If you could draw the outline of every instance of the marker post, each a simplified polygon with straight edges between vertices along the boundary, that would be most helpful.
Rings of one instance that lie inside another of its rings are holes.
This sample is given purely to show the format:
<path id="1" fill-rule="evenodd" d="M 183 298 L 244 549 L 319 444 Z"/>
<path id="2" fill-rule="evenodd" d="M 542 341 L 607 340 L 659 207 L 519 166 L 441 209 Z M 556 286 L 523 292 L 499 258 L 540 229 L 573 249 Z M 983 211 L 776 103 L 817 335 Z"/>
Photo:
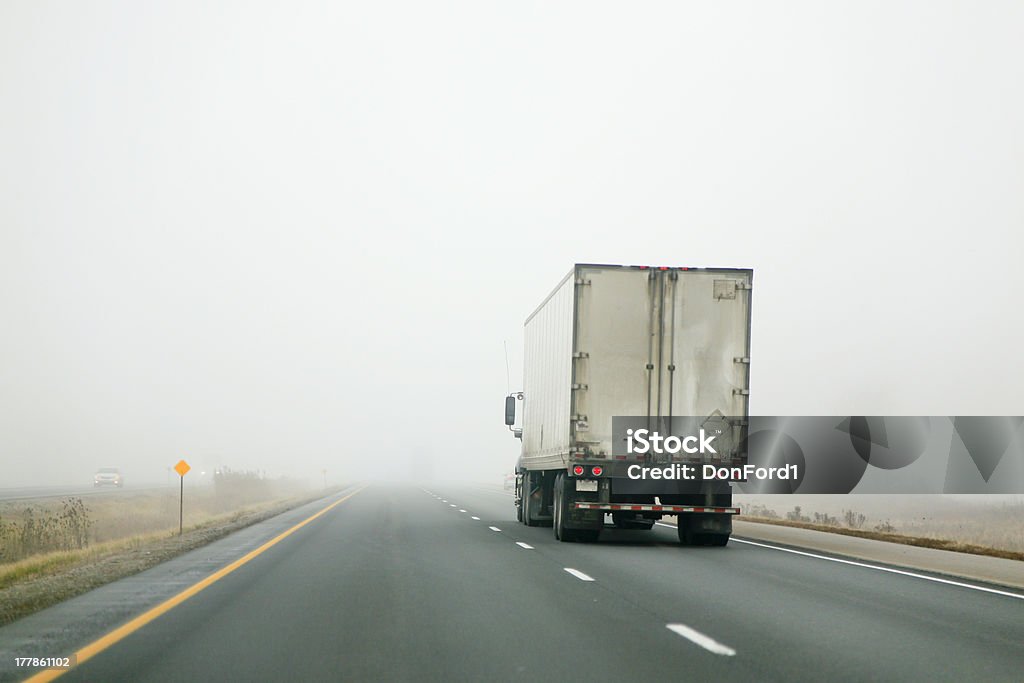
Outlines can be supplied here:
<path id="1" fill-rule="evenodd" d="M 175 471 L 179 474 L 180 480 L 179 507 L 179 536 L 181 536 L 183 531 L 183 483 L 185 474 L 191 469 L 187 462 L 182 459 L 174 466 Z"/>

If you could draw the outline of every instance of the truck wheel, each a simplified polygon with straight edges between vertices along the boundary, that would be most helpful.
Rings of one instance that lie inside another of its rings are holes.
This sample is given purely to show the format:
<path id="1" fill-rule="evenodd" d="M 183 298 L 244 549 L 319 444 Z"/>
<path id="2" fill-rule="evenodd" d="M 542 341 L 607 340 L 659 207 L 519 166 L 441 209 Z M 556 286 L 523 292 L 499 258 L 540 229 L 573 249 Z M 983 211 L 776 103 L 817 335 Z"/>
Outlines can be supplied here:
<path id="1" fill-rule="evenodd" d="M 554 519 L 553 523 L 554 535 L 557 540 L 565 542 L 577 540 L 579 531 L 565 528 L 564 522 L 566 515 L 567 502 L 569 498 L 566 494 L 566 478 L 563 472 L 557 475 L 554 485 Z"/>
<path id="2" fill-rule="evenodd" d="M 677 517 L 677 531 L 680 544 L 686 546 L 693 545 L 695 542 L 695 536 L 690 529 L 688 522 L 682 515 Z"/>
<path id="3" fill-rule="evenodd" d="M 554 495 L 553 516 L 553 532 L 555 539 L 560 541 L 564 540 L 564 531 L 562 527 L 561 510 L 561 492 L 559 487 L 560 481 L 556 479 Z"/>
<path id="4" fill-rule="evenodd" d="M 522 520 L 525 525 L 531 527 L 538 526 L 539 522 L 534 519 L 535 505 L 532 499 L 531 492 L 532 487 L 528 476 L 524 476 L 522 498 Z"/>
<path id="5" fill-rule="evenodd" d="M 702 544 L 708 546 L 723 547 L 727 545 L 730 535 L 728 534 L 701 534 L 699 539 Z"/>
<path id="6" fill-rule="evenodd" d="M 556 540 L 561 540 L 561 500 L 560 479 L 560 475 L 556 477 L 553 501 L 553 522 L 552 526 L 554 536 Z"/>

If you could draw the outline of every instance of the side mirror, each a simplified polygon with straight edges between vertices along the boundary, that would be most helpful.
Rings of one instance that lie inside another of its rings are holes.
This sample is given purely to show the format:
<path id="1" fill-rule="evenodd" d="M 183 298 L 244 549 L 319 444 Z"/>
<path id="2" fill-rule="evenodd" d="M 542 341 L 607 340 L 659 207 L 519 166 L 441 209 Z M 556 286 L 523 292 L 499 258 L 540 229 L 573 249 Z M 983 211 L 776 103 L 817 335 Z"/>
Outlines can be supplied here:
<path id="1" fill-rule="evenodd" d="M 513 394 L 505 398 L 505 424 L 510 427 L 515 424 L 516 412 L 516 398 Z"/>

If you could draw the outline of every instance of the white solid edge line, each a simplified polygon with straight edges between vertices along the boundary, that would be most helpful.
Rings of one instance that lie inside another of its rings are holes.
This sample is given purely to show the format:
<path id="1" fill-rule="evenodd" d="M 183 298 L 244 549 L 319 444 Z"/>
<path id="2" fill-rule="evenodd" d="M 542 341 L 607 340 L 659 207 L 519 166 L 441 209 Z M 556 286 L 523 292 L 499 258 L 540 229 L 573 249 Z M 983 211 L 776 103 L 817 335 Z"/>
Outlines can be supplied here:
<path id="1" fill-rule="evenodd" d="M 677 623 L 671 623 L 666 625 L 668 629 L 698 645 L 699 646 L 715 654 L 726 656 L 734 656 L 737 652 L 729 647 L 683 624 Z"/>
<path id="2" fill-rule="evenodd" d="M 916 573 L 897 569 L 873 565 L 855 561 L 836 558 L 785 548 L 769 545 L 747 540 L 735 539 L 731 541 L 819 559 L 901 575 L 974 590 L 1024 600 L 1024 595 L 931 576 Z"/>
<path id="3" fill-rule="evenodd" d="M 476 516 L 474 516 L 470 517 L 474 520 L 479 521 L 480 519 L 480 518 Z"/>
<path id="4" fill-rule="evenodd" d="M 530 545 L 523 542 L 516 542 L 517 545 L 525 549 L 535 549 Z"/>
<path id="5" fill-rule="evenodd" d="M 582 581 L 588 581 L 586 582 L 594 581 L 594 579 L 588 575 L 578 570 L 571 568 L 565 567 L 564 571 L 574 576 Z"/>
<path id="6" fill-rule="evenodd" d="M 495 526 L 490 526 L 489 529 L 496 532 L 500 532 L 501 530 L 501 529 Z"/>
<path id="7" fill-rule="evenodd" d="M 745 544 L 843 564 L 876 570 L 958 587 L 1024 600 L 1024 595 L 985 587 L 893 568 L 879 566 L 856 561 L 838 558 L 746 540 L 736 538 L 732 538 L 731 542 Z M 672 528 L 677 527 L 656 521 L 656 525 Z"/>

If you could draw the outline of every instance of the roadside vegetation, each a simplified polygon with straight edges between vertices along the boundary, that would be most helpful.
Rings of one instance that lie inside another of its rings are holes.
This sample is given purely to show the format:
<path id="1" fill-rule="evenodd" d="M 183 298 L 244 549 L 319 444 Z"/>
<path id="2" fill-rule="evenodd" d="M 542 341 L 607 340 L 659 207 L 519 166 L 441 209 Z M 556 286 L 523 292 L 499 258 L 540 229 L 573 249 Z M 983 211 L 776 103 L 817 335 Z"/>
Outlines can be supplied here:
<path id="1" fill-rule="evenodd" d="M 92 496 L 45 499 L 29 503 L 18 501 L 0 504 L 0 566 L 42 554 L 86 549 L 93 545 L 163 532 L 177 531 L 179 522 L 179 490 L 169 487 L 165 490 Z M 195 488 L 185 487 L 184 526 L 200 525 L 225 514 L 305 492 L 305 485 L 292 480 L 263 478 L 257 473 L 225 470 L 216 473 L 212 484 Z"/>
<path id="2" fill-rule="evenodd" d="M 88 509 L 81 498 L 67 498 L 50 507 L 26 506 L 20 514 L 7 519 L 0 515 L 0 563 L 14 562 L 37 554 L 84 549 L 90 544 L 93 523 Z"/>
<path id="3" fill-rule="evenodd" d="M 100 585 L 137 572 L 247 526 L 336 490 L 311 490 L 300 483 L 286 479 L 270 480 L 248 472 L 218 472 L 213 484 L 191 490 L 185 486 L 184 533 L 178 536 L 178 489 L 104 495 L 0 503 L 0 625 Z"/>
<path id="4" fill-rule="evenodd" d="M 1024 561 L 1024 502 L 1005 502 L 994 505 L 977 504 L 955 505 L 948 507 L 926 508 L 931 514 L 910 514 L 897 510 L 898 516 L 893 518 L 873 519 L 864 512 L 849 508 L 834 512 L 811 511 L 802 505 L 796 505 L 781 513 L 774 507 L 761 503 L 748 503 L 742 506 L 743 513 L 740 519 L 745 521 L 803 528 L 909 545 L 991 556 Z"/>

